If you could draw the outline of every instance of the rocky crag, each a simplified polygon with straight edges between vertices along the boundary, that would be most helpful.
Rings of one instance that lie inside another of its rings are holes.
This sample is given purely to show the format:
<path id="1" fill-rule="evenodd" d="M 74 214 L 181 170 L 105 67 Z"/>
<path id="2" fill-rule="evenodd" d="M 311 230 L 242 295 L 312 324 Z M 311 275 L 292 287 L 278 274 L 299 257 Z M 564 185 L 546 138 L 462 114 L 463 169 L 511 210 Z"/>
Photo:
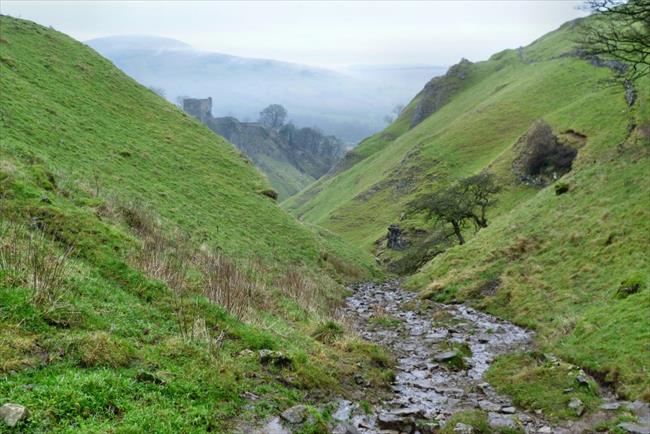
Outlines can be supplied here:
<path id="1" fill-rule="evenodd" d="M 249 158 L 258 169 L 267 176 L 272 185 L 277 191 L 280 200 L 293 195 L 329 171 L 339 160 L 343 156 L 344 150 L 342 143 L 334 136 L 328 136 L 313 128 L 299 128 L 290 123 L 276 130 L 257 122 L 242 122 L 233 117 L 212 117 L 212 98 L 204 99 L 184 99 L 182 108 L 189 114 L 198 119 L 213 131 L 227 139 Z"/>

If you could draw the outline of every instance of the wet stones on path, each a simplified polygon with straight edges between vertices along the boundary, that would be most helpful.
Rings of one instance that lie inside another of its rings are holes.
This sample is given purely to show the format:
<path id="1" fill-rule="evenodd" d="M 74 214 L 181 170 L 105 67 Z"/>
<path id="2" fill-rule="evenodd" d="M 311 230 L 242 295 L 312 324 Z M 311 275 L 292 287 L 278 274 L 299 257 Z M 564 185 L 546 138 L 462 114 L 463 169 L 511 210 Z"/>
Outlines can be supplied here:
<path id="1" fill-rule="evenodd" d="M 515 407 L 507 397 L 497 394 L 491 386 L 482 379 L 493 360 L 500 355 L 530 348 L 533 333 L 505 321 L 462 305 L 444 305 L 418 299 L 417 294 L 401 289 L 397 281 L 380 283 L 364 283 L 352 288 L 354 293 L 348 298 L 345 313 L 363 338 L 386 347 L 393 353 L 397 360 L 396 373 L 392 386 L 392 396 L 366 413 L 355 403 L 340 399 L 332 416 L 331 432 L 341 434 L 399 433 L 422 434 L 438 432 L 455 412 L 470 410 L 480 410 L 486 414 L 487 422 L 493 430 L 518 430 L 527 433 L 550 433 L 565 434 L 583 431 L 581 421 L 565 423 L 559 426 L 549 423 L 542 414 L 526 412 Z M 645 427 L 650 421 L 650 407 L 643 403 L 622 403 L 611 399 L 598 410 L 604 414 L 614 414 L 624 404 L 638 417 L 638 421 L 618 425 L 620 429 L 632 433 L 650 434 Z M 286 428 L 304 418 L 304 406 L 297 406 L 269 421 L 268 432 L 287 433 Z M 584 411 L 584 406 L 578 399 L 570 405 L 578 418 Z M 452 431 L 462 433 L 472 432 L 467 424 L 457 423 Z"/>

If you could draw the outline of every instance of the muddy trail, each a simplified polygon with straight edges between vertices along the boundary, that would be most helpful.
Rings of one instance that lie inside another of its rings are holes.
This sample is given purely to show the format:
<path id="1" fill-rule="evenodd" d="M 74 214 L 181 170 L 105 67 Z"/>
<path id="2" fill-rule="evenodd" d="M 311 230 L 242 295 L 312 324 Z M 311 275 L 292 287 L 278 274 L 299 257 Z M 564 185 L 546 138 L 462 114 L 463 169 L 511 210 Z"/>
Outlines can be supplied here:
<path id="1" fill-rule="evenodd" d="M 352 319 L 360 335 L 368 340 L 389 348 L 397 359 L 396 375 L 392 387 L 392 397 L 376 407 L 370 415 L 363 414 L 356 404 L 342 401 L 334 418 L 347 421 L 351 429 L 346 432 L 373 433 L 393 432 L 422 434 L 437 432 L 454 413 L 464 410 L 479 409 L 487 412 L 489 424 L 496 432 L 509 430 L 530 433 L 577 433 L 586 431 L 594 422 L 594 418 L 565 422 L 561 425 L 553 425 L 541 415 L 527 412 L 515 407 L 507 397 L 498 394 L 482 377 L 492 361 L 501 354 L 529 349 L 532 343 L 532 332 L 463 305 L 447 305 L 421 301 L 415 293 L 401 289 L 398 280 L 384 283 L 365 283 L 352 288 L 354 292 L 347 300 L 346 316 Z M 606 396 L 598 421 L 613 416 L 611 410 L 631 403 L 617 402 L 610 396 Z M 643 424 L 650 423 L 650 410 L 647 404 L 633 403 Z M 453 432 L 473 432 L 470 427 L 459 424 Z"/>

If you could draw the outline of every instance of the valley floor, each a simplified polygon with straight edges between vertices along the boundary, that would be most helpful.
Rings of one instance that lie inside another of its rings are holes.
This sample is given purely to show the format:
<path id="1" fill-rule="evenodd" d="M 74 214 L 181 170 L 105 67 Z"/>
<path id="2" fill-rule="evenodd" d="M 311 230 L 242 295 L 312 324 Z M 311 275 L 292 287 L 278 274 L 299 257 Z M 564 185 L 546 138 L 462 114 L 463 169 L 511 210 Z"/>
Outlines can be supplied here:
<path id="1" fill-rule="evenodd" d="M 345 313 L 363 338 L 386 347 L 398 359 L 391 394 L 379 404 L 364 409 L 359 404 L 344 400 L 336 401 L 330 426 L 335 433 L 497 433 L 550 433 L 565 434 L 597 431 L 643 433 L 650 424 L 650 405 L 640 402 L 617 401 L 611 391 L 599 385 L 578 367 L 563 362 L 549 354 L 533 356 L 533 332 L 461 304 L 447 305 L 419 298 L 416 293 L 402 289 L 398 280 L 382 283 L 365 283 L 353 286 L 353 293 L 346 301 Z M 503 366 L 508 357 L 538 357 L 537 361 L 547 372 L 546 384 L 533 377 L 529 378 L 531 387 L 546 387 L 546 402 L 529 403 L 521 400 L 519 395 L 508 396 L 503 393 Z M 299 405 L 288 410 L 270 421 L 260 432 L 289 433 L 300 432 L 300 415 L 305 407 Z"/>

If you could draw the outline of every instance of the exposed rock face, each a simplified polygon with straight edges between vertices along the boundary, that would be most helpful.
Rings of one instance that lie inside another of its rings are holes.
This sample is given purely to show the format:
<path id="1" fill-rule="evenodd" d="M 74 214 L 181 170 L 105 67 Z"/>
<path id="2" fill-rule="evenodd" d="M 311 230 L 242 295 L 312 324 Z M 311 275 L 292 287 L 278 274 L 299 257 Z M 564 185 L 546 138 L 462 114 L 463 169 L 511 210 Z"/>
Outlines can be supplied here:
<path id="1" fill-rule="evenodd" d="M 325 135 L 316 129 L 308 128 L 298 128 L 291 124 L 285 125 L 278 130 L 268 128 L 257 122 L 241 122 L 233 117 L 212 117 L 211 113 L 212 99 L 185 99 L 183 103 L 184 110 L 204 123 L 213 131 L 222 136 L 234 145 L 253 162 L 258 169 L 267 175 L 275 190 L 279 192 L 282 199 L 300 190 L 329 171 L 344 156 L 344 146 L 336 137 Z M 293 174 L 286 173 L 288 168 L 294 170 Z"/>
<path id="2" fill-rule="evenodd" d="M 397 225 L 393 224 L 388 227 L 387 242 L 387 248 L 395 250 L 402 250 L 408 247 L 409 243 L 407 239 L 403 238 L 403 230 Z"/>
<path id="3" fill-rule="evenodd" d="M 462 59 L 459 63 L 451 67 L 444 76 L 435 77 L 426 84 L 424 88 L 420 93 L 420 99 L 414 111 L 411 121 L 410 127 L 413 128 L 429 116 L 437 111 L 443 106 L 461 89 L 464 82 L 468 77 L 471 70 L 472 63 L 466 59 Z"/>
<path id="4" fill-rule="evenodd" d="M 518 177 L 521 182 L 531 185 L 546 186 L 571 170 L 573 161 L 578 153 L 574 143 L 572 147 L 567 140 L 560 140 L 553 132 L 549 124 L 540 119 L 532 125 L 528 132 L 519 139 L 514 148 L 515 157 L 512 164 L 514 174 Z M 585 138 L 577 133 L 572 132 L 570 137 L 583 137 L 577 143 L 578 147 L 585 142 Z"/>

